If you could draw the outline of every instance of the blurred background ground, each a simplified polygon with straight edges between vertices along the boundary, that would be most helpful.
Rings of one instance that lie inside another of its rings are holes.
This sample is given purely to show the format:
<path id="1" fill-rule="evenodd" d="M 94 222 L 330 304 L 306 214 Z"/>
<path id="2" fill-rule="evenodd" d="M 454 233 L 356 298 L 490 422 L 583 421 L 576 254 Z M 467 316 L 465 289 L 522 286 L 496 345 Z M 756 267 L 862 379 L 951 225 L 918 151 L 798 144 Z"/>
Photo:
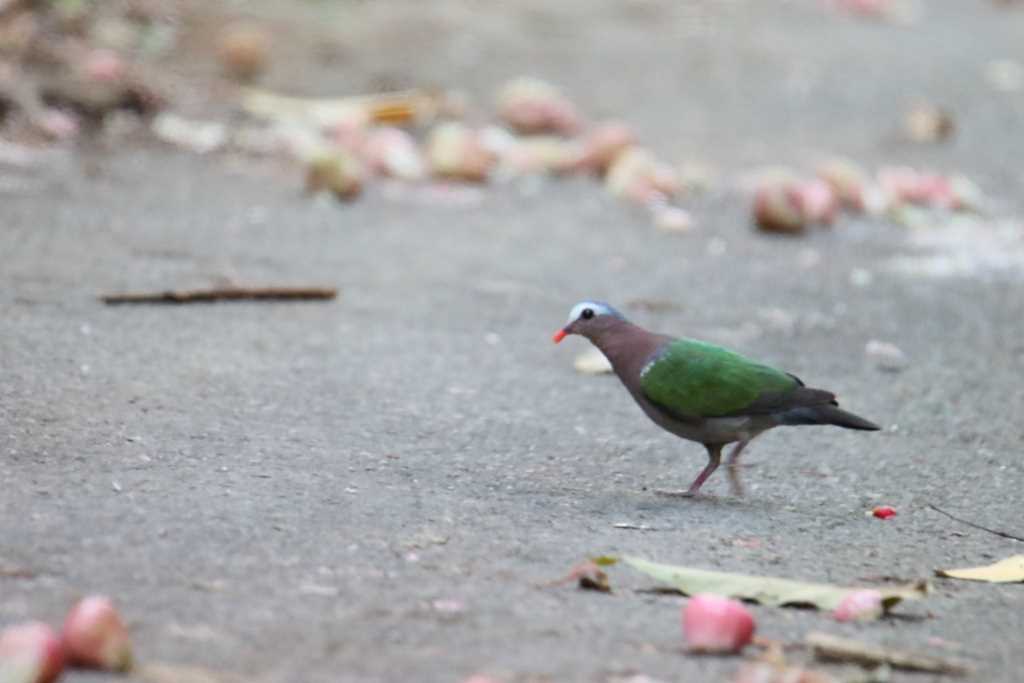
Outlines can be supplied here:
<path id="1" fill-rule="evenodd" d="M 151 26 L 155 49 L 123 37 L 142 94 L 190 120 L 240 123 L 238 85 L 223 75 L 216 51 L 223 27 L 244 18 L 269 31 L 268 61 L 258 86 L 298 96 L 345 96 L 421 86 L 460 91 L 471 123 L 493 121 L 493 93 L 507 79 L 527 74 L 556 82 L 589 119 L 621 118 L 665 161 L 708 169 L 709 189 L 676 199 L 694 218 L 685 235 L 655 230 L 647 209 L 616 199 L 591 178 L 536 176 L 420 193 L 403 184 L 370 181 L 354 203 L 303 195 L 303 164 L 289 157 L 228 148 L 203 155 L 158 139 L 134 113 L 63 135 L 38 130 L 15 103 L 0 130 L 1 317 L 0 623 L 38 618 L 57 623 L 75 596 L 97 591 L 115 596 L 129 620 L 140 661 L 167 665 L 173 681 L 458 681 L 479 672 L 503 681 L 731 680 L 740 660 L 683 654 L 676 597 L 635 593 L 650 581 L 613 567 L 613 595 L 540 587 L 589 555 L 622 553 L 699 567 L 849 584 L 931 576 L 936 568 L 984 564 L 1021 551 L 1019 543 L 957 524 L 928 508 L 931 503 L 990 527 L 1024 533 L 1020 512 L 1024 234 L 1021 225 L 1024 92 L 1012 66 L 1023 60 L 1024 10 L 1008 2 L 922 2 L 907 21 L 866 19 L 811 0 L 521 2 L 265 2 L 103 4 L 105 13 Z M 776 431 L 751 446 L 745 499 L 728 497 L 723 476 L 696 501 L 660 500 L 647 489 L 685 486 L 705 462 L 699 446 L 678 441 L 648 424 L 613 378 L 578 375 L 571 364 L 584 342 L 549 343 L 573 303 L 584 297 L 608 299 L 644 325 L 728 344 L 838 392 L 845 405 L 887 427 L 876 436 L 825 429 Z M 786 238 L 753 230 L 745 178 L 755 168 L 784 164 L 804 171 L 837 154 L 868 167 L 905 164 L 969 177 L 987 196 L 983 213 L 947 220 L 928 213 L 911 228 L 888 216 L 843 215 L 833 227 Z M 813 611 L 753 607 L 761 635 L 793 643 L 815 629 L 962 657 L 980 681 L 1018 681 L 1024 598 L 1021 587 L 939 581 L 928 601 L 899 608 L 906 617 L 842 626 Z M 337 302 L 110 308 L 96 301 L 99 293 L 203 286 L 221 282 L 337 285 Z M 98 39 L 77 27 L 43 25 L 58 56 L 24 66 L 6 52 L 7 84 L 49 84 Z M 926 145 L 907 138 L 903 117 L 920 101 L 941 107 L 956 122 L 954 135 Z M 881 370 L 864 348 L 873 340 L 897 345 L 906 356 L 898 372 Z M 884 523 L 863 514 L 879 503 L 895 506 L 899 515 Z M 102 675 L 75 672 L 66 681 L 106 680 Z M 842 681 L 860 672 L 824 666 Z M 893 681 L 932 679 L 893 672 Z"/>

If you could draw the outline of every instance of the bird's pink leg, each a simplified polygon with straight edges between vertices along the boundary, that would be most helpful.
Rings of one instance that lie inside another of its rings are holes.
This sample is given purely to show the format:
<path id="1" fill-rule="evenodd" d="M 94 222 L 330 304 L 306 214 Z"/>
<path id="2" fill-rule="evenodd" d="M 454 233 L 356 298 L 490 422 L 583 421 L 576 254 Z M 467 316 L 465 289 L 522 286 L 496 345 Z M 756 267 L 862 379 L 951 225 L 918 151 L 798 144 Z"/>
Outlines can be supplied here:
<path id="1" fill-rule="evenodd" d="M 743 488 L 739 478 L 738 461 L 738 457 L 749 443 L 751 439 L 746 439 L 737 443 L 730 452 L 726 461 L 727 470 L 730 481 L 733 494 L 739 497 L 743 496 Z"/>
<path id="2" fill-rule="evenodd" d="M 693 497 L 697 494 L 704 483 L 719 466 L 721 458 L 722 445 L 704 444 L 708 451 L 709 460 L 708 464 L 693 482 L 687 490 L 683 491 L 675 491 L 655 490 L 656 494 L 678 497 Z"/>

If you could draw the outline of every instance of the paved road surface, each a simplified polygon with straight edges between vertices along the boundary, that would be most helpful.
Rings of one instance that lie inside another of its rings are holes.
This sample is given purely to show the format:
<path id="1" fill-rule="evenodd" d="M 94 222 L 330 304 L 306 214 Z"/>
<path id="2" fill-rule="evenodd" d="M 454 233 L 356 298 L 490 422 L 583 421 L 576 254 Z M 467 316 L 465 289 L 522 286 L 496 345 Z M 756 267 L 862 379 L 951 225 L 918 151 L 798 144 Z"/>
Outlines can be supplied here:
<path id="1" fill-rule="evenodd" d="M 604 681 L 639 673 L 665 680 L 725 680 L 737 660 L 681 655 L 677 599 L 633 593 L 650 583 L 624 569 L 612 569 L 614 596 L 539 587 L 590 554 L 625 553 L 702 567 L 854 584 L 871 576 L 926 577 L 939 567 L 981 564 L 1021 551 L 1021 545 L 954 523 L 926 507 L 931 503 L 992 527 L 1021 532 L 1024 243 L 1019 225 L 1024 94 L 992 92 L 982 72 L 992 58 L 1021 58 L 1024 14 L 979 1 L 935 2 L 917 26 L 897 27 L 852 20 L 804 2 L 747 2 L 523 2 L 499 11 L 469 2 L 271 5 L 267 10 L 299 35 L 331 36 L 349 46 L 343 65 L 324 66 L 293 45 L 268 81 L 308 92 L 356 92 L 380 81 L 448 83 L 485 98 L 504 77 L 530 72 L 559 81 L 592 113 L 627 118 L 670 160 L 700 159 L 731 179 L 754 165 L 810 162 L 835 152 L 874 163 L 914 162 L 967 173 L 988 189 L 1009 232 L 988 225 L 915 236 L 891 224 L 851 220 L 803 239 L 771 239 L 750 231 L 744 200 L 732 191 L 690 203 L 700 227 L 685 238 L 657 234 L 641 212 L 615 202 L 586 180 L 500 186 L 464 209 L 394 202 L 377 188 L 348 208 L 301 198 L 298 178 L 268 164 L 190 155 L 142 143 L 106 155 L 98 175 L 83 175 L 77 158 L 64 159 L 35 186 L 1 198 L 0 566 L 29 568 L 35 578 L 0 577 L 0 622 L 36 616 L 57 621 L 72 598 L 85 591 L 115 594 L 128 614 L 142 660 L 201 666 L 252 681 L 455 681 L 480 670 L 510 681 Z M 724 342 L 837 391 L 847 407 L 887 426 L 877 435 L 822 428 L 777 430 L 751 446 L 745 499 L 730 498 L 724 476 L 713 479 L 699 501 L 664 500 L 647 489 L 684 486 L 704 464 L 703 452 L 650 426 L 613 378 L 578 376 L 571 365 L 584 342 L 549 343 L 572 303 L 585 296 L 609 299 L 647 326 Z M 753 607 L 762 635 L 796 641 L 812 628 L 904 646 L 956 643 L 984 681 L 1016 681 L 1023 664 L 1024 594 L 1020 587 L 941 582 L 928 602 L 900 610 L 911 617 L 867 625 L 835 625 L 816 612 Z M 104 308 L 97 292 L 203 285 L 221 276 L 251 282 L 338 284 L 343 294 L 335 303 Z M 900 115 L 916 97 L 938 102 L 955 112 L 959 134 L 949 145 L 920 149 L 898 141 Z M 872 338 L 899 344 L 910 360 L 902 373 L 881 373 L 863 355 Z M 886 523 L 863 516 L 874 504 L 892 504 L 900 514 Z M 867 287 L 850 283 L 856 269 L 871 273 Z"/>

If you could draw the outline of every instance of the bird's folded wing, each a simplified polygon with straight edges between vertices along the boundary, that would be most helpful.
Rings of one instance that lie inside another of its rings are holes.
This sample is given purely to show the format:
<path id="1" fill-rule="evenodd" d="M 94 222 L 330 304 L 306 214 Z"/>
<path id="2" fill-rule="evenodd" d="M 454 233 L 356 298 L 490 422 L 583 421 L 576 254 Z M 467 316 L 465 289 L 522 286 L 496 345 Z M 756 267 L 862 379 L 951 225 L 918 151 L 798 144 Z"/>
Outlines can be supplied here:
<path id="1" fill-rule="evenodd" d="M 833 397 L 827 392 L 805 388 L 797 378 L 784 372 L 751 360 L 739 354 L 715 345 L 690 339 L 678 339 L 670 343 L 641 370 L 640 385 L 645 397 L 670 413 L 689 418 L 721 417 L 772 413 L 798 406 L 828 402 Z"/>

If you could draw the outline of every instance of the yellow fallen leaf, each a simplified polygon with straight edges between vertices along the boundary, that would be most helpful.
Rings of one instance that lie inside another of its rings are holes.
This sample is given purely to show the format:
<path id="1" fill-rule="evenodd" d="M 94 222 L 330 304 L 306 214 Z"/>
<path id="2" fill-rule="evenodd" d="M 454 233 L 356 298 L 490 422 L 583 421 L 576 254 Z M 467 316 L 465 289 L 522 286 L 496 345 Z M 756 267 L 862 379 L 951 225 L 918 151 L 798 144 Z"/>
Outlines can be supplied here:
<path id="1" fill-rule="evenodd" d="M 807 582 L 783 578 L 737 574 L 655 563 L 639 558 L 627 556 L 621 560 L 633 568 L 677 589 L 687 595 L 707 593 L 753 601 L 766 606 L 812 606 L 825 611 L 834 610 L 849 595 L 863 589 Z M 882 586 L 874 589 L 881 594 L 883 607 L 886 611 L 903 600 L 913 600 L 925 597 L 929 588 L 924 581 L 901 586 Z"/>
<path id="2" fill-rule="evenodd" d="M 995 583 L 1007 583 L 1024 582 L 1024 555 L 1015 555 L 990 565 L 977 567 L 945 570 L 939 570 L 935 573 L 941 577 L 954 578 Z"/>

